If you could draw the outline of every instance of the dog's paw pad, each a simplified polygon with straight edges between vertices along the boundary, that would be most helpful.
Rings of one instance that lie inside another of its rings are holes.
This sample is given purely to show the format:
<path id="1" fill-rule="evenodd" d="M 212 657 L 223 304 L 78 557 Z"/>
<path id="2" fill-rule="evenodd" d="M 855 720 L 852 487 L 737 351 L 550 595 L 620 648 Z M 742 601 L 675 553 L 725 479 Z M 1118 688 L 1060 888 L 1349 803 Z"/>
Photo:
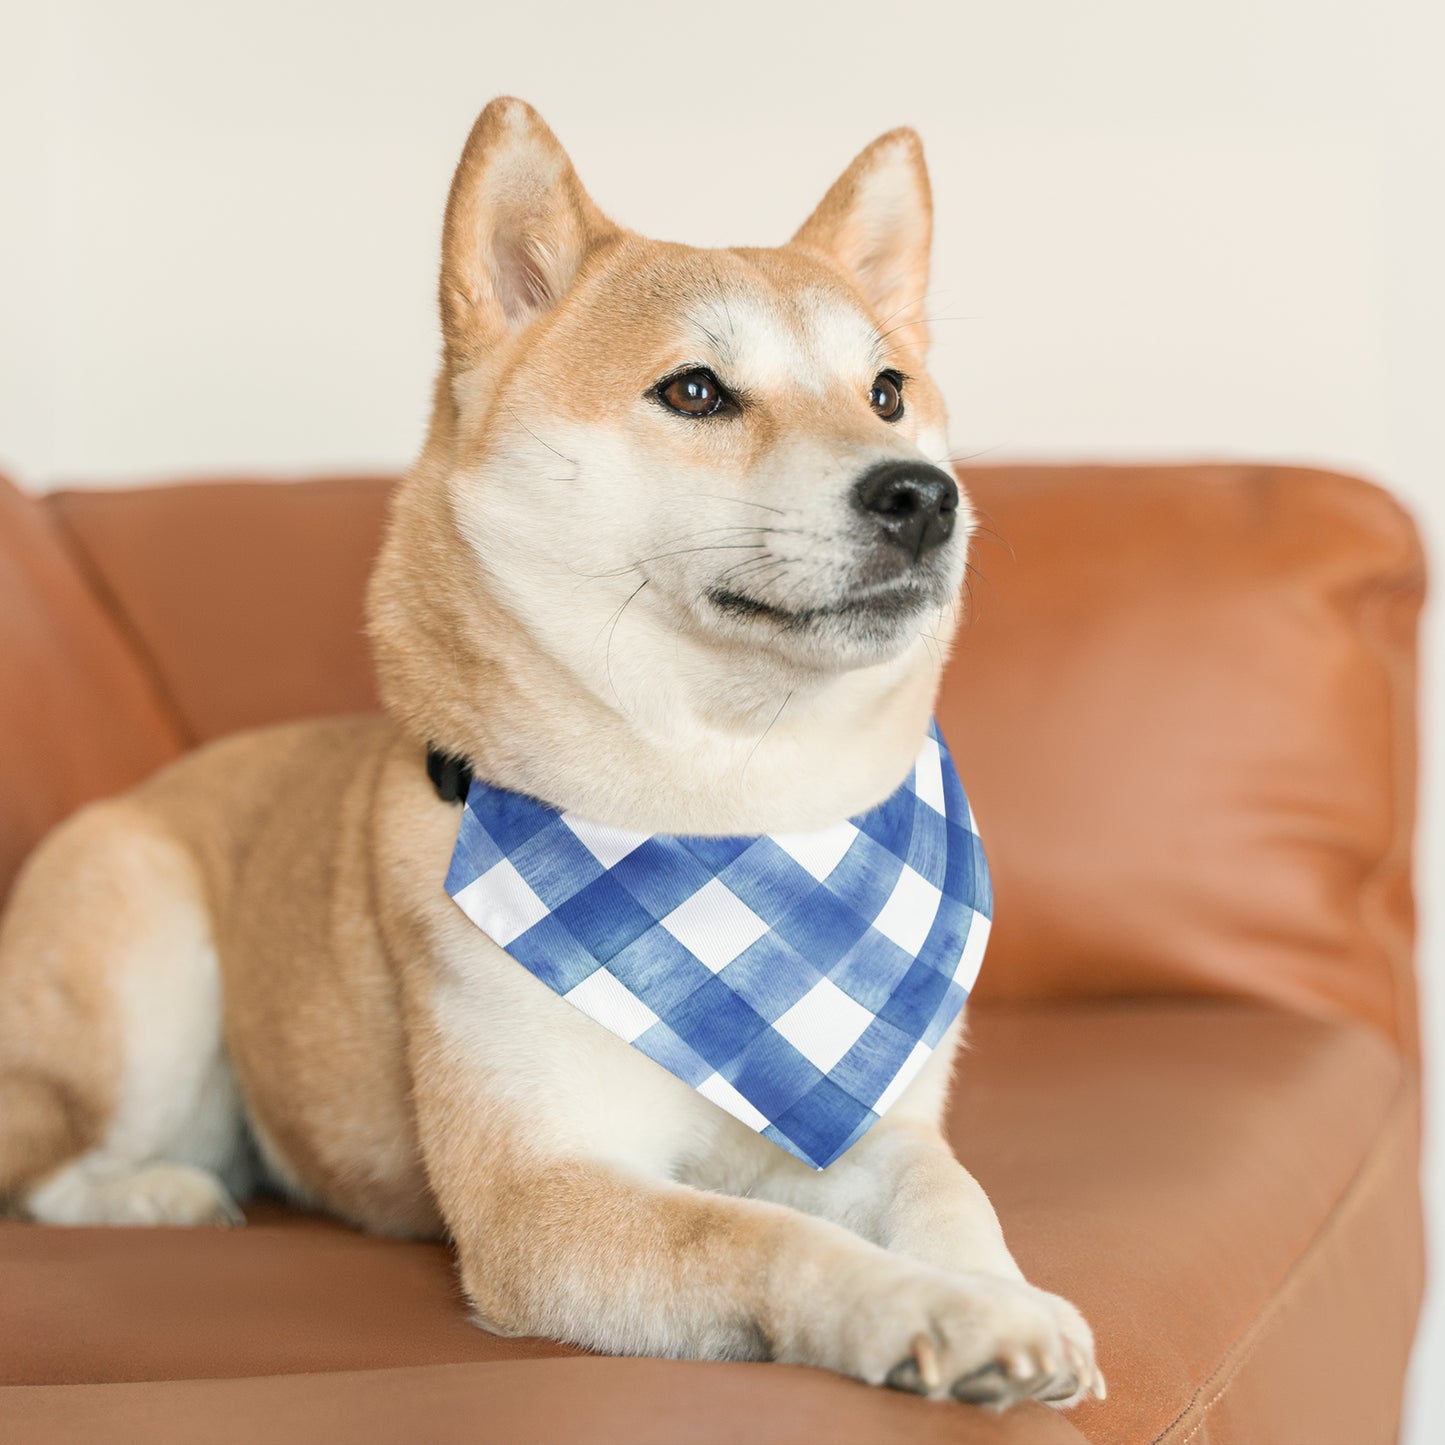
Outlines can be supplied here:
<path id="1" fill-rule="evenodd" d="M 888 1388 L 918 1395 L 925 1395 L 929 1392 L 923 1381 L 916 1360 L 911 1356 L 895 1366 L 887 1375 L 884 1382 Z"/>
<path id="2" fill-rule="evenodd" d="M 1060 1404 L 1072 1401 L 1079 1393 L 1079 1381 L 1075 1375 L 1067 1375 L 1059 1378 L 1051 1383 L 1047 1393 L 1038 1394 L 1038 1398 L 1045 1403 Z"/>
<path id="3" fill-rule="evenodd" d="M 1002 1405 L 1015 1397 L 1015 1387 L 1002 1363 L 994 1362 L 959 1379 L 952 1384 L 951 1392 L 955 1399 L 968 1403 L 983 1405 Z"/>

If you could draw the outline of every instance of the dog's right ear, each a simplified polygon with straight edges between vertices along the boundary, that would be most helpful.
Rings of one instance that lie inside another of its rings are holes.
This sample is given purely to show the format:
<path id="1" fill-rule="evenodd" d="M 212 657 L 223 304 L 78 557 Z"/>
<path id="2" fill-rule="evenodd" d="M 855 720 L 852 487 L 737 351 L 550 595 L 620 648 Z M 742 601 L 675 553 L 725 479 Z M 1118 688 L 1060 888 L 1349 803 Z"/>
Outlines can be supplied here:
<path id="1" fill-rule="evenodd" d="M 488 103 L 473 127 L 452 181 L 445 218 L 440 289 L 442 331 L 449 363 L 460 369 L 471 367 L 510 335 L 557 302 L 574 281 L 588 251 L 617 232 L 587 196 L 562 145 L 530 105 L 505 96 Z"/>

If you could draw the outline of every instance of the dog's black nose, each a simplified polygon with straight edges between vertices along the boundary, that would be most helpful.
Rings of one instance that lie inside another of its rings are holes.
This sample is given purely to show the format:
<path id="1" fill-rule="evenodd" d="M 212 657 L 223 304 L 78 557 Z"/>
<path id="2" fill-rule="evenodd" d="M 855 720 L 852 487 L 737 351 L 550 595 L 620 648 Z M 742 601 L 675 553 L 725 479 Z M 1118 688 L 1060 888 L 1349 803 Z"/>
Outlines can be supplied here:
<path id="1" fill-rule="evenodd" d="M 876 521 L 886 538 L 907 552 L 916 561 L 948 539 L 953 533 L 959 501 L 958 487 L 953 477 L 939 468 L 920 462 L 899 460 L 880 463 L 868 469 L 857 482 L 854 492 L 855 505 Z"/>

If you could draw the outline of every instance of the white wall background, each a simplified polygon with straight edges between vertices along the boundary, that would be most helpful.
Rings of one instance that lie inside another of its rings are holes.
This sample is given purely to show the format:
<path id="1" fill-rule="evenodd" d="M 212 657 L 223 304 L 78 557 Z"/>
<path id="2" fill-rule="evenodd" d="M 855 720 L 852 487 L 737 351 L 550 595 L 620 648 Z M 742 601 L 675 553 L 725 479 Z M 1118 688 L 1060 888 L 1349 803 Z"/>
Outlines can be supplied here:
<path id="1" fill-rule="evenodd" d="M 1399 490 L 1445 558 L 1445 83 L 1445 10 L 1432 0 L 1323 5 L 1316 0 L 990 0 L 634 3 L 325 0 L 0 2 L 0 464 L 34 487 L 228 471 L 400 466 L 420 440 L 436 343 L 432 296 L 441 204 L 453 162 L 476 109 L 496 92 L 520 93 L 549 117 L 603 208 L 652 235 L 715 244 L 784 239 L 856 148 L 882 129 L 907 121 L 924 133 L 938 196 L 936 369 L 954 408 L 954 450 L 1006 457 L 1239 456 L 1317 461 L 1367 472 Z M 1445 1056 L 1443 770 L 1426 775 L 1431 825 L 1422 862 L 1428 1024 L 1437 1060 Z M 1438 1292 L 1417 1353 L 1410 1442 L 1445 1440 L 1445 1305 Z M 1445 1070 L 1436 1068 L 1430 1181 L 1438 1237 L 1445 1238 Z M 1445 633 L 1432 627 L 1428 736 L 1445 724 Z"/>

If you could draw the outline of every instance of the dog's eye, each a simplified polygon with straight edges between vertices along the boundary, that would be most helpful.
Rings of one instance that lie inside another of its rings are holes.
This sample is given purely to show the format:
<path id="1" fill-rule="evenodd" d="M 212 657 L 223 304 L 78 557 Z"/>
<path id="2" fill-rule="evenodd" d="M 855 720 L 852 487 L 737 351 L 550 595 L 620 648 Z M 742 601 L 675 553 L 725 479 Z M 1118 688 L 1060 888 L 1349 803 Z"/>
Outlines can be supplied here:
<path id="1" fill-rule="evenodd" d="M 724 396 L 720 383 L 712 373 L 703 369 L 697 369 L 674 377 L 661 387 L 657 394 L 662 402 L 673 411 L 690 416 L 707 416 L 717 411 L 723 403 Z"/>
<path id="2" fill-rule="evenodd" d="M 886 371 L 879 374 L 873 382 L 869 397 L 871 407 L 882 419 L 890 421 L 896 420 L 902 413 L 903 406 L 902 397 L 903 377 L 896 372 Z"/>

